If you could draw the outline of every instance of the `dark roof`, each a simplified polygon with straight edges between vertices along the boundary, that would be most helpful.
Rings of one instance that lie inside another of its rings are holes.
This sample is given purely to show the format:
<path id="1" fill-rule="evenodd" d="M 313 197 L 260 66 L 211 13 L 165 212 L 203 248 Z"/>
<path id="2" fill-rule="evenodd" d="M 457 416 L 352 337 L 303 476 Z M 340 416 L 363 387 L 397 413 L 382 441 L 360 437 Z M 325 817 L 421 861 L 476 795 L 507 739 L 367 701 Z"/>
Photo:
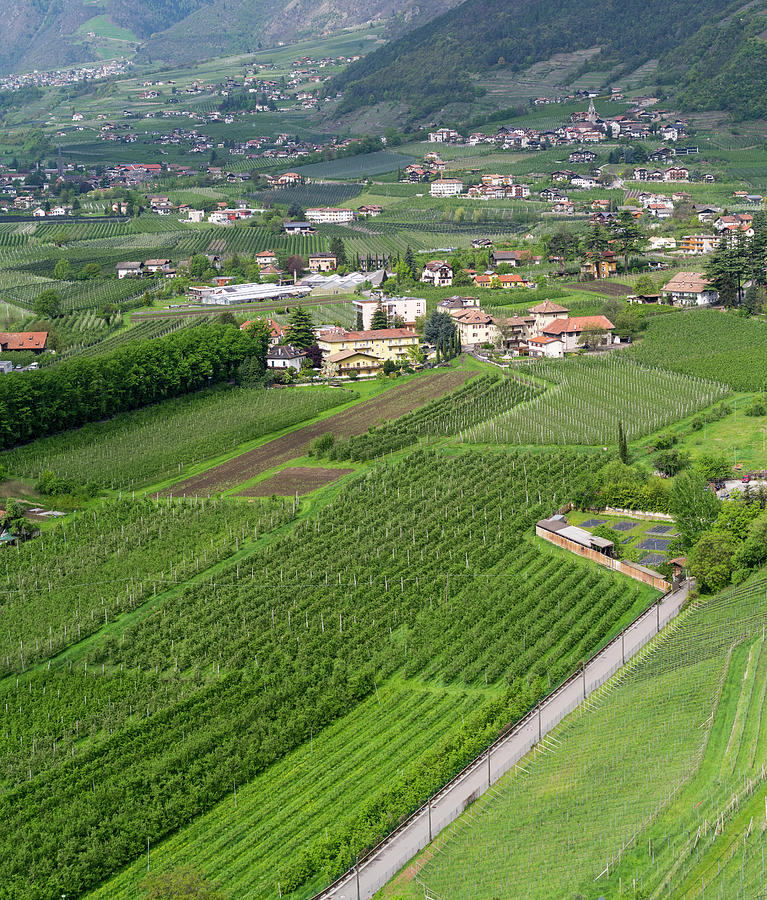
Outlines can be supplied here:
<path id="1" fill-rule="evenodd" d="M 306 351 L 288 344 L 289 345 L 280 345 L 270 348 L 267 354 L 267 358 L 272 359 L 282 359 L 287 360 L 301 358 L 307 355 Z"/>

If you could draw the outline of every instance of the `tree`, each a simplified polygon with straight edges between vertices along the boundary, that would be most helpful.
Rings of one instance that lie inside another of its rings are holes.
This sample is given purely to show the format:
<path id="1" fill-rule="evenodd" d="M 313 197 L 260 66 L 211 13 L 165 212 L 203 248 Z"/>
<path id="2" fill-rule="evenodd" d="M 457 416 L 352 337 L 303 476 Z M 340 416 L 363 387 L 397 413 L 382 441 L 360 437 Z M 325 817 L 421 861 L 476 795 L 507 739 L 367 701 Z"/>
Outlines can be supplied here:
<path id="1" fill-rule="evenodd" d="M 379 330 L 388 328 L 388 318 L 386 312 L 379 303 L 374 313 L 371 322 L 371 330 Z"/>
<path id="2" fill-rule="evenodd" d="M 195 254 L 191 260 L 189 268 L 190 275 L 196 278 L 202 278 L 206 273 L 210 267 L 209 261 L 206 255 L 202 254 Z"/>
<path id="3" fill-rule="evenodd" d="M 690 458 L 688 453 L 679 450 L 675 448 L 671 448 L 658 452 L 653 461 L 656 469 L 669 477 L 673 477 L 689 464 Z"/>
<path id="4" fill-rule="evenodd" d="M 61 304 L 61 295 L 54 289 L 50 288 L 41 292 L 36 299 L 34 305 L 34 310 L 37 315 L 44 317 L 54 317 L 60 314 Z"/>
<path id="5" fill-rule="evenodd" d="M 705 479 L 693 473 L 682 473 L 675 478 L 671 494 L 671 511 L 685 547 L 691 548 L 705 531 L 713 525 L 719 514 L 722 505 L 715 493 L 709 490 Z"/>
<path id="6" fill-rule="evenodd" d="M 301 307 L 295 307 L 289 318 L 285 342 L 300 349 L 304 350 L 310 347 L 316 343 L 311 316 L 307 310 Z"/>
<path id="7" fill-rule="evenodd" d="M 331 254 L 335 256 L 339 266 L 345 266 L 348 264 L 348 260 L 346 250 L 343 239 L 339 237 L 333 237 L 330 241 L 329 249 Z"/>
<path id="8" fill-rule="evenodd" d="M 625 432 L 622 421 L 619 421 L 618 426 L 618 454 L 621 462 L 626 465 L 628 464 L 628 450 Z"/>
<path id="9" fill-rule="evenodd" d="M 417 365 L 421 365 L 425 362 L 426 358 L 424 351 L 417 345 L 407 347 L 407 356 L 411 363 Z"/>
<path id="10" fill-rule="evenodd" d="M 426 341 L 443 349 L 456 333 L 456 326 L 452 317 L 447 312 L 440 312 L 435 310 L 429 316 L 424 324 L 423 335 Z"/>
<path id="11" fill-rule="evenodd" d="M 304 259 L 299 255 L 291 255 L 286 259 L 285 266 L 286 271 L 290 272 L 294 277 L 300 274 L 305 270 L 306 266 Z"/>
<path id="12" fill-rule="evenodd" d="M 726 233 L 721 239 L 706 267 L 706 274 L 711 284 L 719 292 L 719 299 L 724 305 L 733 307 L 739 305 L 741 298 L 741 286 L 743 277 L 748 273 L 750 265 L 746 240 L 736 235 Z"/>
<path id="13" fill-rule="evenodd" d="M 695 578 L 698 588 L 710 592 L 720 591 L 730 583 L 733 566 L 733 556 L 736 546 L 736 541 L 726 532 L 713 530 L 704 533 L 697 542 L 688 555 L 688 566 L 690 574 Z"/>
<path id="14" fill-rule="evenodd" d="M 608 234 L 600 224 L 596 224 L 589 227 L 583 236 L 581 248 L 583 253 L 588 254 L 600 254 L 608 248 Z"/>
<path id="15" fill-rule="evenodd" d="M 635 295 L 642 296 L 652 295 L 657 293 L 657 288 L 651 277 L 647 274 L 643 274 L 637 278 L 635 285 Z"/>
<path id="16" fill-rule="evenodd" d="M 224 900 L 224 895 L 207 882 L 203 876 L 190 868 L 180 868 L 171 872 L 148 875 L 141 884 L 142 893 L 142 900 Z"/>
<path id="17" fill-rule="evenodd" d="M 412 281 L 414 277 L 413 273 L 407 264 L 403 259 L 399 259 L 394 268 L 395 277 L 398 285 L 403 282 L 407 282 Z"/>
<path id="18" fill-rule="evenodd" d="M 63 281 L 71 279 L 72 274 L 72 270 L 68 259 L 62 258 L 57 261 L 53 271 L 54 279 Z"/>
<path id="19" fill-rule="evenodd" d="M 585 328 L 581 333 L 580 338 L 580 343 L 585 349 L 593 351 L 603 343 L 607 333 L 604 328 L 594 327 Z"/>
<path id="20" fill-rule="evenodd" d="M 617 224 L 613 231 L 614 239 L 618 249 L 624 259 L 624 272 L 628 273 L 629 255 L 643 249 L 646 241 L 642 227 L 630 211 L 625 210 L 620 213 Z"/>
<path id="21" fill-rule="evenodd" d="M 416 279 L 418 272 L 418 268 L 413 251 L 410 245 L 408 243 L 403 260 L 410 270 L 412 279 Z"/>
<path id="22" fill-rule="evenodd" d="M 548 246 L 549 254 L 554 256 L 559 257 L 560 274 L 564 276 L 566 262 L 572 255 L 577 246 L 577 238 L 575 238 L 566 226 L 562 226 L 555 232 L 551 235 Z"/>
<path id="23" fill-rule="evenodd" d="M 694 470 L 709 482 L 723 480 L 731 476 L 731 467 L 727 458 L 723 454 L 705 453 L 697 457 L 694 462 Z"/>
<path id="24" fill-rule="evenodd" d="M 469 275 L 462 267 L 455 270 L 452 282 L 452 286 L 468 286 L 474 283 Z"/>
<path id="25" fill-rule="evenodd" d="M 640 312 L 633 307 L 628 307 L 620 312 L 614 319 L 615 329 L 615 333 L 621 338 L 625 340 L 632 340 L 640 332 L 642 320 Z"/>

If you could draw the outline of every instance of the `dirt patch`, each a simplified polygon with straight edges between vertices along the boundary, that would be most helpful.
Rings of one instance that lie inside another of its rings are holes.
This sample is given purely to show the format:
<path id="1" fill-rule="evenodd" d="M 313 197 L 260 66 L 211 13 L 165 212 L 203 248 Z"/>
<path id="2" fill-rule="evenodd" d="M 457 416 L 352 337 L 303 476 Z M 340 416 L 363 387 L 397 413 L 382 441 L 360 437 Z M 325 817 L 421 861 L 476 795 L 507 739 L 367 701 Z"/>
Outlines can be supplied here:
<path id="1" fill-rule="evenodd" d="M 204 472 L 181 481 L 162 494 L 178 496 L 200 496 L 215 494 L 235 487 L 267 470 L 304 454 L 312 440 L 328 432 L 334 433 L 336 439 L 364 433 L 371 426 L 400 416 L 450 392 L 476 373 L 465 370 L 446 370 L 426 373 L 405 384 L 395 386 L 375 398 L 328 417 L 321 421 L 295 430 Z"/>
<path id="2" fill-rule="evenodd" d="M 272 495 L 285 496 L 305 495 L 318 488 L 331 483 L 341 477 L 354 471 L 353 469 L 345 469 L 341 468 L 331 469 L 308 467 L 289 467 L 278 472 L 274 475 L 240 492 L 240 496 L 259 497 L 267 497 Z"/>

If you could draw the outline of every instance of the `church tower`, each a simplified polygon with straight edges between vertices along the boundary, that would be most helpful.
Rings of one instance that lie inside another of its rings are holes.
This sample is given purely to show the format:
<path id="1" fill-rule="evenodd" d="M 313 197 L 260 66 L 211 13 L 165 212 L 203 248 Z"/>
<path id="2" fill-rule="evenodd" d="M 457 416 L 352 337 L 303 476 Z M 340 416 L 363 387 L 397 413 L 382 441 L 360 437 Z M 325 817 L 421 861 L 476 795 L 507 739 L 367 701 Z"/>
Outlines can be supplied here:
<path id="1" fill-rule="evenodd" d="M 598 120 L 598 116 L 595 109 L 593 98 L 591 98 L 586 118 L 589 123 L 593 124 L 597 124 Z"/>

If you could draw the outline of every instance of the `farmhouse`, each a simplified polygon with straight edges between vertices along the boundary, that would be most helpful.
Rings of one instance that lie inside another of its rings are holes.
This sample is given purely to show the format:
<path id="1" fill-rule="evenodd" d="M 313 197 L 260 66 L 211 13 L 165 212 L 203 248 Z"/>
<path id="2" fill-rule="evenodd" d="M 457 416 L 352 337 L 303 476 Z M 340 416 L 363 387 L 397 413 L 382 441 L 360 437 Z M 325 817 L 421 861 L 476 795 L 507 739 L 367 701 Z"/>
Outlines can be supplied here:
<path id="1" fill-rule="evenodd" d="M 150 274 L 154 274 L 160 272 L 166 274 L 170 273 L 170 267 L 171 259 L 151 259 L 145 261 L 144 266 L 146 271 Z"/>
<path id="2" fill-rule="evenodd" d="M 612 336 L 613 323 L 603 315 L 595 316 L 557 318 L 542 330 L 542 336 L 562 340 L 565 352 L 572 352 L 580 347 L 585 332 L 595 332 L 600 334 L 596 342 L 601 345 L 610 345 Z"/>
<path id="3" fill-rule="evenodd" d="M 128 277 L 142 277 L 144 273 L 144 263 L 139 261 L 118 262 L 115 267 L 116 269 L 118 279 L 122 279 Z"/>
<path id="4" fill-rule="evenodd" d="M 285 222 L 283 225 L 283 231 L 289 235 L 312 235 L 317 233 L 316 229 L 309 221 L 303 221 L 301 222 Z"/>
<path id="5" fill-rule="evenodd" d="M 718 292 L 712 288 L 709 281 L 700 273 L 692 272 L 680 272 L 674 275 L 671 279 L 663 288 L 663 295 L 666 300 L 678 306 L 685 306 L 704 305 L 716 302 L 718 298 Z"/>
<path id="6" fill-rule="evenodd" d="M 546 300 L 541 303 L 528 309 L 533 320 L 532 329 L 533 333 L 537 335 L 542 335 L 545 328 L 557 319 L 568 318 L 569 314 L 569 309 L 559 305 L 549 300 Z"/>
<path id="7" fill-rule="evenodd" d="M 12 333 L 4 332 L 0 332 L 0 351 L 18 351 L 22 350 L 33 351 L 37 353 L 43 352 L 46 348 L 48 336 L 48 332 L 18 332 Z"/>
<path id="8" fill-rule="evenodd" d="M 328 375 L 348 376 L 352 372 L 363 375 L 370 375 L 375 374 L 382 369 L 382 361 L 377 357 L 364 351 L 342 350 L 330 354 L 325 358 L 323 367 Z"/>
<path id="9" fill-rule="evenodd" d="M 427 263 L 422 271 L 420 281 L 423 283 L 428 283 L 434 286 L 451 286 L 454 272 L 452 268 L 445 260 L 434 260 Z"/>
<path id="10" fill-rule="evenodd" d="M 528 356 L 535 358 L 545 357 L 556 358 L 562 358 L 564 355 L 564 341 L 560 338 L 552 336 L 535 336 L 528 339 Z"/>
<path id="11" fill-rule="evenodd" d="M 617 266 L 612 251 L 603 251 L 599 256 L 593 255 L 589 258 L 581 265 L 581 274 L 594 279 L 604 279 L 617 272 Z"/>
<path id="12" fill-rule="evenodd" d="M 273 250 L 265 250 L 256 253 L 254 257 L 256 262 L 259 266 L 271 265 L 274 266 L 277 262 L 277 257 Z"/>
<path id="13" fill-rule="evenodd" d="M 310 271 L 315 272 L 325 272 L 334 271 L 337 267 L 337 258 L 333 253 L 317 253 L 309 254 L 308 259 L 308 266 Z"/>

